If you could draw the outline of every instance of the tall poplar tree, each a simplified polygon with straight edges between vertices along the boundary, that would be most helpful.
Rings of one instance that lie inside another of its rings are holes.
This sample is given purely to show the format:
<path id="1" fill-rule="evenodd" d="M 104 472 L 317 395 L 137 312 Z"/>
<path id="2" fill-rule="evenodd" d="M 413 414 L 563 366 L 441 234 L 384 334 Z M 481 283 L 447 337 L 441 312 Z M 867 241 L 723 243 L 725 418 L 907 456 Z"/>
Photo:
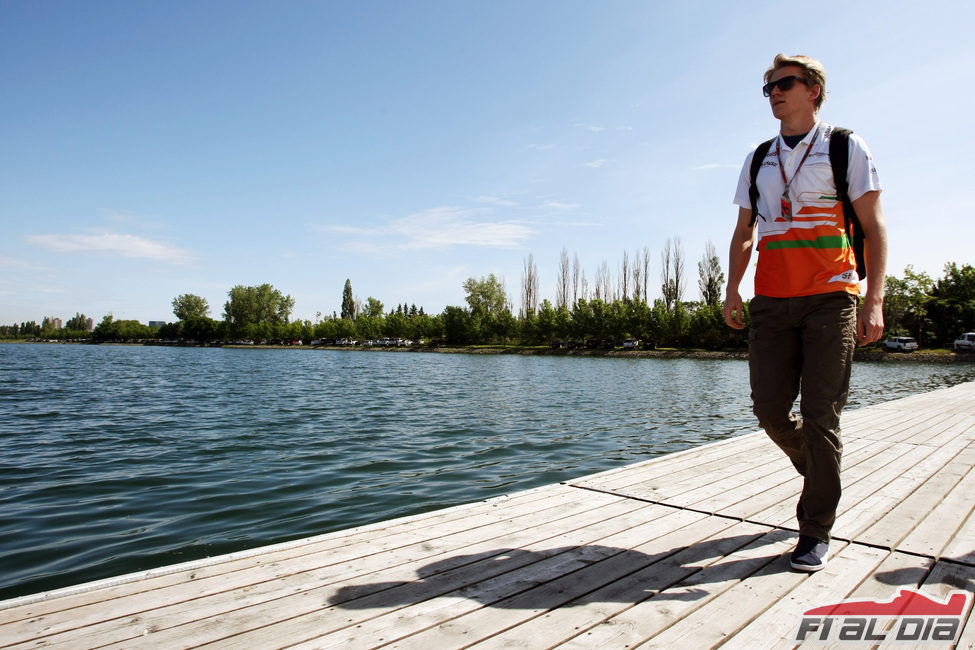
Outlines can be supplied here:
<path id="1" fill-rule="evenodd" d="M 353 296 L 351 283 L 350 279 L 347 279 L 344 286 L 342 302 L 341 315 L 342 319 L 353 319 L 355 315 L 355 302 Z"/>
<path id="2" fill-rule="evenodd" d="M 703 302 L 709 306 L 718 306 L 721 301 L 721 293 L 725 278 L 720 265 L 720 259 L 713 243 L 709 240 L 706 245 L 704 256 L 698 264 L 699 276 L 699 286 Z"/>

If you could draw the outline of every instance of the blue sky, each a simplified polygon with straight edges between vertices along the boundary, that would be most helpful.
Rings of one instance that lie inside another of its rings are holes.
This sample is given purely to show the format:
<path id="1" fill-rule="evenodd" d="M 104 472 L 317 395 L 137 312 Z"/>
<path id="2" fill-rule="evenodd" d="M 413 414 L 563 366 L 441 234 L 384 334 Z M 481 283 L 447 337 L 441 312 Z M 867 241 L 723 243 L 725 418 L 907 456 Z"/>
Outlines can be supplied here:
<path id="1" fill-rule="evenodd" d="M 578 258 L 591 285 L 604 261 L 615 277 L 625 251 L 651 250 L 651 287 L 659 287 L 660 250 L 677 237 L 694 272 L 684 298 L 697 299 L 696 264 L 711 240 L 727 266 L 727 245 L 738 209 L 731 203 L 741 164 L 748 150 L 778 130 L 759 86 L 775 53 L 807 53 L 825 62 L 829 95 L 821 117 L 864 135 L 873 152 L 885 187 L 883 199 L 890 240 L 889 274 L 901 275 L 907 264 L 940 278 L 945 262 L 974 263 L 972 132 L 975 4 L 968 2 L 824 2 L 804 8 L 779 2 L 508 1 L 239 2 L 0 0 L 0 324 L 83 314 L 141 320 L 173 320 L 171 300 L 184 292 L 205 296 L 218 319 L 231 286 L 270 283 L 296 300 L 293 318 L 313 320 L 339 310 L 346 278 L 361 301 L 374 296 L 389 309 L 405 302 L 437 314 L 447 305 L 464 305 L 463 280 L 493 274 L 503 279 L 517 312 L 522 270 L 529 253 L 539 268 L 541 295 L 553 300 L 560 251 Z"/>

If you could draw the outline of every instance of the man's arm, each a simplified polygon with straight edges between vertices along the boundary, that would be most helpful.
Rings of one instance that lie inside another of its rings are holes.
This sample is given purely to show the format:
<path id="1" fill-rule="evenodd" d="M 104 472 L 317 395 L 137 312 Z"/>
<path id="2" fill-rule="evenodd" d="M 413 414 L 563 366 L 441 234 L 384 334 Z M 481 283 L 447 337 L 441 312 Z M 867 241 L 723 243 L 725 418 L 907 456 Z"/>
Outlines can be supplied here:
<path id="1" fill-rule="evenodd" d="M 723 312 L 727 324 L 731 327 L 737 329 L 744 329 L 743 314 L 743 305 L 739 290 L 739 286 L 750 261 L 754 235 L 754 226 L 751 222 L 752 210 L 739 206 L 739 217 L 731 241 L 729 256 L 729 273 Z"/>
<path id="2" fill-rule="evenodd" d="M 879 191 L 869 191 L 852 203 L 865 237 L 864 246 L 867 271 L 867 291 L 862 305 L 857 317 L 857 343 L 861 346 L 877 341 L 882 337 L 884 329 L 883 309 L 887 256 L 887 239 L 885 222 L 883 216 Z"/>

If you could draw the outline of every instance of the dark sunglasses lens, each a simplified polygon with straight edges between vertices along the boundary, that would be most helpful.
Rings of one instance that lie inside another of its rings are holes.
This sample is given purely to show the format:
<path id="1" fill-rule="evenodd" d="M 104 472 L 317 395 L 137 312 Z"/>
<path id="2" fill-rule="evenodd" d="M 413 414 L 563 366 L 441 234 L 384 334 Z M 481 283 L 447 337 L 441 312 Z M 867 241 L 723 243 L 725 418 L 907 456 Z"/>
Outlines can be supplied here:
<path id="1" fill-rule="evenodd" d="M 763 87 L 764 96 L 769 97 L 774 89 L 777 87 L 784 92 L 790 90 L 793 86 L 797 78 L 794 76 L 788 76 L 781 79 L 767 83 Z"/>

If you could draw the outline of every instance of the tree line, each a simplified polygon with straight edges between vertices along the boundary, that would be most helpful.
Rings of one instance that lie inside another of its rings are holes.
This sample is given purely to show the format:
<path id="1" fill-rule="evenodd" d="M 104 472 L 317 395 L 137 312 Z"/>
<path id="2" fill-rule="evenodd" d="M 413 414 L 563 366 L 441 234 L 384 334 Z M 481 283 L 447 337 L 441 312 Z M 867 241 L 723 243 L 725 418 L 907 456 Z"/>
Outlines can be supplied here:
<path id="1" fill-rule="evenodd" d="M 911 265 L 906 266 L 903 277 L 886 276 L 884 314 L 887 332 L 893 335 L 906 335 L 915 337 L 921 346 L 932 347 L 949 347 L 956 337 L 963 332 L 975 331 L 975 267 L 969 264 L 959 265 L 953 262 L 945 265 L 942 278 L 933 279 L 927 273 L 914 271 Z"/>
<path id="2" fill-rule="evenodd" d="M 721 309 L 724 276 L 714 246 L 709 242 L 697 266 L 700 300 L 685 300 L 688 270 L 680 240 L 667 243 L 660 255 L 659 297 L 651 299 L 649 250 L 625 253 L 614 277 L 604 261 L 592 279 L 586 277 L 575 255 L 571 261 L 565 248 L 560 256 L 554 301 L 538 298 L 539 273 L 532 254 L 525 259 L 520 292 L 521 303 L 515 315 L 505 284 L 493 274 L 464 281 L 465 304 L 446 307 L 440 314 L 427 314 L 422 308 L 404 303 L 388 310 L 378 298 L 357 299 L 348 278 L 342 290 L 341 312 L 312 321 L 290 320 L 295 300 L 269 284 L 233 287 L 228 293 L 221 320 L 212 319 L 207 299 L 184 293 L 171 301 L 176 320 L 158 328 L 106 315 L 91 333 L 85 331 L 85 316 L 79 313 L 59 330 L 47 320 L 0 327 L 2 338 L 82 339 L 95 341 L 162 340 L 205 344 L 240 340 L 281 343 L 396 338 L 452 345 L 620 345 L 624 339 L 638 339 L 648 346 L 675 348 L 740 349 L 747 346 L 748 305 L 745 306 L 745 331 L 734 330 L 726 326 Z M 926 347 L 948 347 L 959 333 L 975 329 L 975 267 L 949 262 L 938 280 L 907 267 L 902 277 L 886 276 L 885 322 L 888 335 L 911 335 Z"/>

